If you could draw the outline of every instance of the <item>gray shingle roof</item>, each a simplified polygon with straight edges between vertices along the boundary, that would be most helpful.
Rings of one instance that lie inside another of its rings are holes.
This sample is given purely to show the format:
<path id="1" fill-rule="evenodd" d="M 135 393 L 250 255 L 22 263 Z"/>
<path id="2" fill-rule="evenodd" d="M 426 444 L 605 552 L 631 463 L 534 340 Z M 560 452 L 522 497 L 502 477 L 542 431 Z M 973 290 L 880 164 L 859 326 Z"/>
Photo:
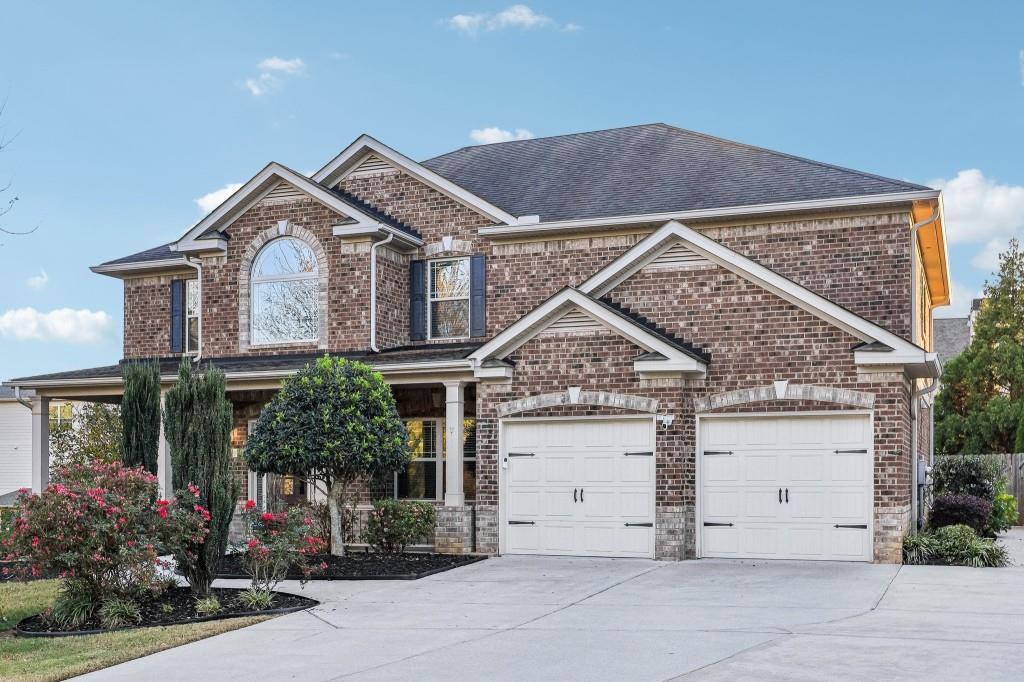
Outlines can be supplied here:
<path id="1" fill-rule="evenodd" d="M 858 196 L 930 189 L 921 185 L 895 180 L 726 140 L 660 123 L 624 128 L 467 147 L 421 162 L 424 166 L 514 215 L 539 215 L 542 221 L 616 216 Z"/>
<path id="2" fill-rule="evenodd" d="M 960 318 L 939 318 L 934 320 L 934 333 L 935 337 L 934 348 L 938 356 L 940 363 L 944 364 L 964 350 L 970 342 L 970 331 L 967 317 Z"/>
<path id="3" fill-rule="evenodd" d="M 101 266 L 116 265 L 131 263 L 138 263 L 156 261 L 182 257 L 177 253 L 170 249 L 172 242 L 127 256 L 102 263 Z"/>

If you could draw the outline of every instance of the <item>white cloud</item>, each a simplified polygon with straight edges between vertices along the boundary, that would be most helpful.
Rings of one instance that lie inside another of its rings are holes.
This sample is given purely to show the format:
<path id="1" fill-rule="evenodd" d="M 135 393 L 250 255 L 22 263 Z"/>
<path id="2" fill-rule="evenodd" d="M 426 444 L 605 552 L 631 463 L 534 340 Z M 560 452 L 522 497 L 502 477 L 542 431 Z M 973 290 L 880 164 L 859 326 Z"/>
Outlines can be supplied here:
<path id="1" fill-rule="evenodd" d="M 574 32 L 583 29 L 580 25 L 573 23 L 560 25 L 550 17 L 536 12 L 528 6 L 523 4 L 515 4 L 495 14 L 478 13 L 472 14 L 457 14 L 444 21 L 452 29 L 471 35 L 476 35 L 480 30 L 493 31 L 509 28 L 529 29 L 546 28 L 556 28 L 568 32 Z"/>
<path id="2" fill-rule="evenodd" d="M 0 314 L 0 336 L 23 340 L 64 341 L 71 343 L 94 343 L 104 338 L 112 326 L 112 318 L 107 312 L 82 309 L 76 310 L 68 308 L 57 309 L 49 312 L 44 312 L 29 307 L 9 310 Z"/>
<path id="3" fill-rule="evenodd" d="M 1019 235 L 1024 231 L 1024 186 L 999 184 L 986 176 L 978 169 L 961 170 L 955 178 L 949 180 L 941 179 L 933 180 L 929 185 L 943 191 L 946 233 L 950 243 L 979 243 Z"/>
<path id="4" fill-rule="evenodd" d="M 517 140 L 522 140 L 531 139 L 536 136 L 530 131 L 522 128 L 517 128 L 514 132 L 496 127 L 487 127 L 480 129 L 475 129 L 470 132 L 470 138 L 478 144 L 487 144 Z"/>
<path id="5" fill-rule="evenodd" d="M 275 56 L 261 61 L 257 66 L 261 71 L 278 71 L 290 75 L 301 75 L 305 73 L 306 65 L 302 59 L 297 57 L 289 59 L 286 59 Z"/>
<path id="6" fill-rule="evenodd" d="M 981 298 L 984 292 L 972 290 L 954 279 L 951 283 L 951 300 L 950 305 L 936 308 L 935 313 L 935 318 L 966 317 L 970 311 L 971 303 L 974 298 Z"/>
<path id="7" fill-rule="evenodd" d="M 206 194 L 194 200 L 204 214 L 208 213 L 217 207 L 242 186 L 242 183 L 229 183 L 221 188 L 212 192 Z"/>
<path id="8" fill-rule="evenodd" d="M 999 270 L 999 256 L 1008 246 L 1008 239 L 1002 239 L 999 238 L 991 240 L 977 253 L 971 258 L 971 263 L 974 267 L 985 270 L 990 273 Z"/>
<path id="9" fill-rule="evenodd" d="M 302 59 L 297 57 L 287 59 L 274 56 L 262 60 L 256 65 L 260 72 L 258 76 L 246 79 L 244 83 L 245 88 L 256 98 L 276 91 L 284 86 L 286 78 L 306 75 L 306 65 Z"/>
<path id="10" fill-rule="evenodd" d="M 25 282 L 26 286 L 33 289 L 40 290 L 46 287 L 49 279 L 48 275 L 45 271 L 41 269 L 39 274 L 28 278 Z"/>

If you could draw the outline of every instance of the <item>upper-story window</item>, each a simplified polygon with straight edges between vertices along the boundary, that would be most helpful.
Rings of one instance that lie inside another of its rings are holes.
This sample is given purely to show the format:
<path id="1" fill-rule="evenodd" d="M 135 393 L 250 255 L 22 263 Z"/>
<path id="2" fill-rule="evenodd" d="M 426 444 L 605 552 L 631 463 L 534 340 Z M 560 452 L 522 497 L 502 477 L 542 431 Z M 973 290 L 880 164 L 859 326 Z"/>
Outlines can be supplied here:
<path id="1" fill-rule="evenodd" d="M 320 323 L 318 264 L 312 249 L 303 241 L 289 236 L 272 241 L 266 245 L 256 258 L 251 272 L 251 336 L 253 344 L 270 344 L 318 340 Z"/>
<path id="2" fill-rule="evenodd" d="M 430 339 L 458 338 L 470 336 L 470 300 L 471 286 L 469 258 L 429 260 L 428 275 L 429 279 L 428 286 L 429 297 L 428 314 L 428 327 Z"/>
<path id="3" fill-rule="evenodd" d="M 195 353 L 199 351 L 199 318 L 200 314 L 199 285 L 198 279 L 191 279 L 186 281 L 186 297 L 185 336 L 186 344 L 185 351 L 188 353 Z"/>

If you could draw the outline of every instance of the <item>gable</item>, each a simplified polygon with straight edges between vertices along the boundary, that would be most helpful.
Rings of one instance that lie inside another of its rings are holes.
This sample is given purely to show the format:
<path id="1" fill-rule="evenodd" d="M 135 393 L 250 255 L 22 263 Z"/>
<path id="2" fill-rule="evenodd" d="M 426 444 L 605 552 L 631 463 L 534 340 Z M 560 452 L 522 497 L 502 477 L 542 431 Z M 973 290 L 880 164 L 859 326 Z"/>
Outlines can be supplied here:
<path id="1" fill-rule="evenodd" d="M 311 199 L 310 195 L 304 192 L 294 185 L 288 182 L 282 181 L 275 186 L 257 202 L 257 205 L 272 205 L 290 203 L 306 199 Z M 346 219 L 349 217 L 338 213 Z"/>
<path id="2" fill-rule="evenodd" d="M 389 173 L 399 173 L 399 169 L 376 154 L 368 153 L 353 165 L 352 169 L 339 178 L 338 184 L 345 178 L 357 178 Z"/>

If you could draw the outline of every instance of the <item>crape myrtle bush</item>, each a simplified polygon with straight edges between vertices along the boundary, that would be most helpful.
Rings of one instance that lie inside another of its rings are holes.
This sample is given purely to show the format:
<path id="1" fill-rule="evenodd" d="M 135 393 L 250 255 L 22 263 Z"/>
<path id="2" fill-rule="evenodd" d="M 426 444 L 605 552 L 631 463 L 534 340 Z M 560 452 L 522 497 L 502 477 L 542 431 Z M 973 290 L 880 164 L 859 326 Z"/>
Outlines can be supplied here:
<path id="1" fill-rule="evenodd" d="M 932 469 L 934 490 L 937 495 L 969 495 L 982 498 L 990 501 L 994 499 L 1002 472 L 999 462 L 995 458 L 972 455 L 958 455 L 938 457 Z"/>
<path id="2" fill-rule="evenodd" d="M 989 500 L 966 494 L 948 494 L 934 498 L 928 517 L 928 527 L 934 530 L 945 526 L 960 525 L 967 525 L 980 535 L 985 533 L 989 527 L 992 516 L 993 505 Z"/>
<path id="3" fill-rule="evenodd" d="M 390 499 L 374 502 L 362 537 L 374 550 L 387 555 L 396 555 L 404 552 L 408 545 L 427 536 L 434 527 L 436 519 L 436 511 L 435 506 L 427 502 L 402 501 Z"/>
<path id="4" fill-rule="evenodd" d="M 250 594 L 262 594 L 267 605 L 272 601 L 271 593 L 281 581 L 285 579 L 290 568 L 298 568 L 302 575 L 303 583 L 316 573 L 326 568 L 325 562 L 314 564 L 311 558 L 327 551 L 328 543 L 317 533 L 314 520 L 306 508 L 297 506 L 281 512 L 260 512 L 253 500 L 247 500 L 242 509 L 243 519 L 252 536 L 245 546 L 242 563 L 251 580 Z"/>
<path id="5" fill-rule="evenodd" d="M 89 616 L 106 602 L 118 598 L 131 599 L 158 592 L 168 583 L 160 573 L 159 547 L 172 549 L 187 543 L 201 543 L 206 535 L 206 510 L 189 502 L 158 499 L 157 478 L 140 467 L 128 468 L 119 463 L 96 462 L 91 464 L 73 464 L 57 469 L 53 483 L 40 494 L 22 493 L 10 536 L 3 541 L 4 559 L 23 561 L 21 571 L 26 578 L 55 573 L 63 580 L 62 597 L 80 601 Z"/>

